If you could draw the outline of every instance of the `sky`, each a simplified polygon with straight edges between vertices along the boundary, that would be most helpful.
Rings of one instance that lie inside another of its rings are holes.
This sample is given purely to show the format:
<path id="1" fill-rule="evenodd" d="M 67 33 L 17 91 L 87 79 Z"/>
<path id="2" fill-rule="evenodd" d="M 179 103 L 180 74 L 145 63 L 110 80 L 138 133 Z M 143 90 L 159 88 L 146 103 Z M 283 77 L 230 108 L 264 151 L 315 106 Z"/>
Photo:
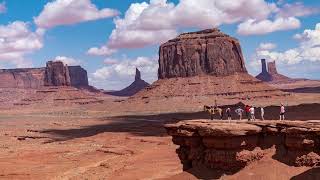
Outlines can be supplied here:
<path id="1" fill-rule="evenodd" d="M 0 69 L 13 68 L 42 67 L 50 60 L 60 60 L 69 65 L 80 65 L 87 70 L 90 84 L 96 87 L 108 90 L 119 90 L 129 85 L 134 79 L 135 67 L 139 68 L 143 79 L 151 83 L 157 80 L 158 58 L 158 48 L 160 44 L 165 42 L 181 33 L 217 27 L 223 32 L 237 38 L 240 42 L 248 72 L 255 76 L 261 71 L 260 59 L 264 58 L 268 61 L 275 61 L 279 72 L 290 77 L 316 79 L 320 79 L 320 1 L 316 0 L 297 1 L 291 0 L 155 0 L 136 1 L 124 0 L 8 0 L 0 0 Z"/>

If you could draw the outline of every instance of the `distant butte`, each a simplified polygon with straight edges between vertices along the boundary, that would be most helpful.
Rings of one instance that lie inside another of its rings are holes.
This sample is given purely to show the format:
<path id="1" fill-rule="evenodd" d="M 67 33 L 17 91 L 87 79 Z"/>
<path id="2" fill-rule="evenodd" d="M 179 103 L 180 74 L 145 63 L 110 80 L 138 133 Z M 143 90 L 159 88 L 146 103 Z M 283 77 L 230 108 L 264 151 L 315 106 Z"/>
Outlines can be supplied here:
<path id="1" fill-rule="evenodd" d="M 150 85 L 150 84 L 141 79 L 141 73 L 137 67 L 136 70 L 135 78 L 134 82 L 127 87 L 123 89 L 118 91 L 106 92 L 106 94 L 108 94 L 116 96 L 131 96 L 137 93 L 141 90 Z"/>

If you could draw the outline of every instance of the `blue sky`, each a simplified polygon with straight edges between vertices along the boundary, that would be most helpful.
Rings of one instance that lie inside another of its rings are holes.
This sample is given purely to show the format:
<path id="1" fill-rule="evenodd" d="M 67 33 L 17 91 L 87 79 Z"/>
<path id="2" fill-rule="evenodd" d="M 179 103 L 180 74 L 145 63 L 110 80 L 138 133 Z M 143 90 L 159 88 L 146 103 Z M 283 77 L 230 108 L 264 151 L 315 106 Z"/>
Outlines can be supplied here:
<path id="1" fill-rule="evenodd" d="M 134 78 L 134 70 L 137 66 L 142 72 L 142 77 L 150 82 L 157 80 L 157 56 L 159 43 L 164 42 L 182 32 L 218 27 L 224 32 L 240 40 L 248 71 L 255 76 L 260 70 L 259 59 L 276 60 L 278 65 L 278 71 L 288 76 L 320 79 L 320 23 L 319 28 L 315 27 L 320 21 L 320 1 L 297 1 L 275 0 L 271 1 L 257 0 L 241 0 L 237 1 L 227 0 L 200 0 L 196 2 L 191 0 L 170 1 L 160 0 L 143 1 L 115 0 L 30 0 L 26 1 L 16 0 L 0 0 L 0 68 L 35 67 L 44 66 L 47 60 L 61 60 L 72 65 L 78 64 L 87 69 L 91 84 L 100 88 L 109 89 L 120 89 L 131 83 Z"/>

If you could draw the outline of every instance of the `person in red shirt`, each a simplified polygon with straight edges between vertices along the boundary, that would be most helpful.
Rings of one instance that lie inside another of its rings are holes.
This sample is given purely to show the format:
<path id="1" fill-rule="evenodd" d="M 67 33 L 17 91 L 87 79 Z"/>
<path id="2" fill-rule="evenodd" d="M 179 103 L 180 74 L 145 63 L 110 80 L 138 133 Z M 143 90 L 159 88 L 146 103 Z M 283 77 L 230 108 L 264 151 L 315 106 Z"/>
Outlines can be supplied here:
<path id="1" fill-rule="evenodd" d="M 252 108 L 248 105 L 246 105 L 245 108 L 246 115 L 249 122 L 251 120 L 250 115 L 250 108 Z"/>

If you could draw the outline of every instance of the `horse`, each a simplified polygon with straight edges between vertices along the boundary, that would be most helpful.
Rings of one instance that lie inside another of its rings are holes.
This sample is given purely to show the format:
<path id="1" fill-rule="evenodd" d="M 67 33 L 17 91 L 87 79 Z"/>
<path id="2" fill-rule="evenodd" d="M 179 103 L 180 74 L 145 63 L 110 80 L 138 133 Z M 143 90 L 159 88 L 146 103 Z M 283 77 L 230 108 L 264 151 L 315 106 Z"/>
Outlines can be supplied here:
<path id="1" fill-rule="evenodd" d="M 222 121 L 223 113 L 223 112 L 222 108 L 210 106 L 204 105 L 204 112 L 208 112 L 210 115 L 211 120 L 213 120 L 213 115 L 216 113 L 218 113 Z"/>

